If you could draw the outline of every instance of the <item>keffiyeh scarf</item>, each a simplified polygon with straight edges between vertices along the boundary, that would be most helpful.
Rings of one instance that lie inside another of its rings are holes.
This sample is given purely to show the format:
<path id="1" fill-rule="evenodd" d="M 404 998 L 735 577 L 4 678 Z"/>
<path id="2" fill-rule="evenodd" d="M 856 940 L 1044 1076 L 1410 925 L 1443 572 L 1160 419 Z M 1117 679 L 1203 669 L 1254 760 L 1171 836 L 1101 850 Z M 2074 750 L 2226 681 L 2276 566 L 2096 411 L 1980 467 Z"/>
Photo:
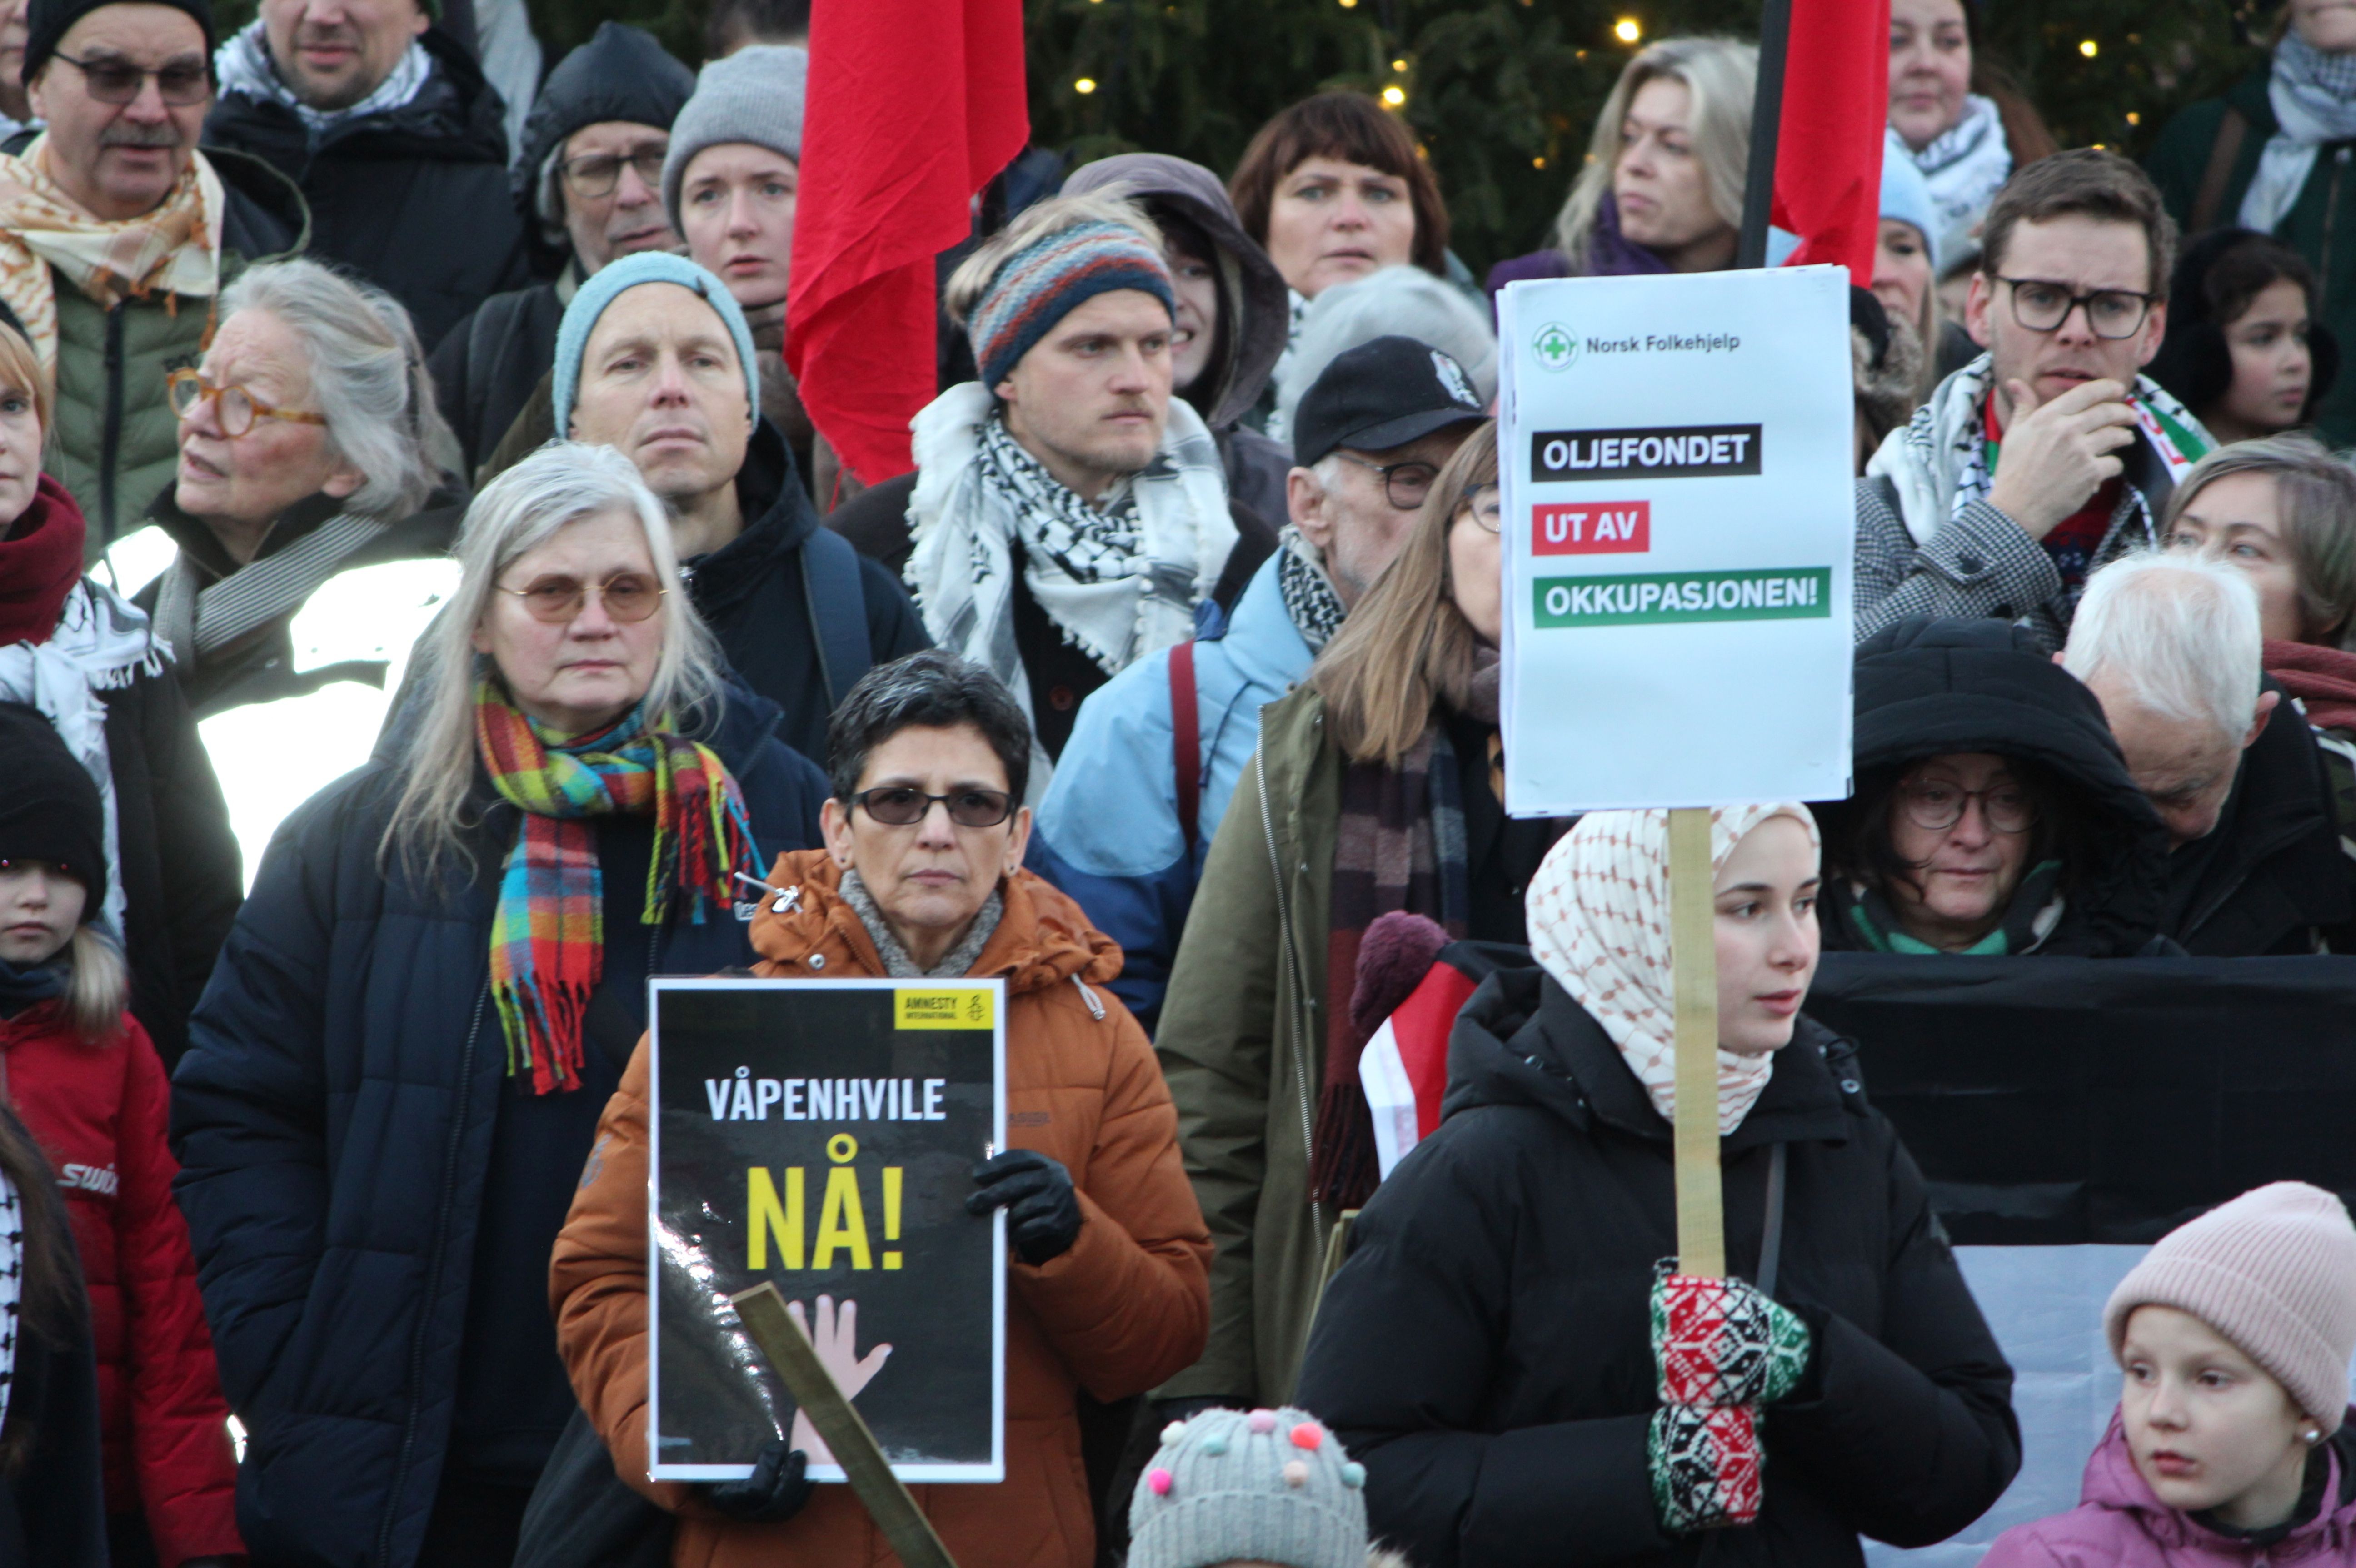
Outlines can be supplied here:
<path id="1" fill-rule="evenodd" d="M 125 688 L 141 677 L 163 674 L 166 656 L 154 641 L 145 614 L 102 585 L 84 578 L 67 595 L 54 631 L 41 643 L 19 642 L 0 648 L 0 699 L 29 705 L 40 712 L 98 785 L 103 814 L 104 847 L 111 872 L 99 922 L 119 942 L 123 935 L 124 894 L 119 848 L 118 809 L 105 728 L 104 693 Z"/>
<path id="2" fill-rule="evenodd" d="M 2286 33 L 2275 49 L 2268 94 L 2279 129 L 2267 142 L 2237 215 L 2242 226 L 2270 234 L 2289 213 L 2311 173 L 2319 149 L 2323 144 L 2356 138 L 2356 56 L 2323 53 L 2306 44 L 2295 31 Z"/>
<path id="3" fill-rule="evenodd" d="M 1993 372 L 1991 357 L 1985 353 L 1944 379 L 1907 424 L 1890 432 L 1866 465 L 1866 476 L 1891 479 L 1908 532 L 1918 547 L 1927 543 L 1940 526 L 1989 493 L 1993 477 L 1987 460 L 1984 409 Z M 2147 377 L 2137 376 L 2132 398 L 2139 437 L 2176 480 L 2213 444 L 2195 418 L 2172 396 Z"/>
<path id="4" fill-rule="evenodd" d="M 1287 615 L 1312 652 L 1322 651 L 1347 613 L 1319 555 L 1294 526 L 1287 525 L 1279 537 L 1278 586 Z"/>
<path id="5" fill-rule="evenodd" d="M 431 75 L 433 59 L 421 43 L 412 41 L 383 82 L 363 100 L 340 109 L 320 110 L 304 103 L 279 76 L 268 52 L 262 23 L 258 19 L 223 43 L 216 53 L 215 65 L 220 96 L 234 94 L 259 101 L 274 101 L 290 110 L 304 125 L 314 145 L 324 133 L 338 124 L 399 109 L 414 99 Z"/>
<path id="6" fill-rule="evenodd" d="M 1022 552 L 1022 583 L 1066 639 L 1108 674 L 1194 635 L 1194 607 L 1213 592 L 1237 539 L 1217 450 L 1198 414 L 1180 400 L 1171 400 L 1163 439 L 1152 466 L 1131 477 L 1103 508 L 1090 505 L 1055 479 L 1006 432 L 989 390 L 969 382 L 937 398 L 913 422 L 918 478 L 908 509 L 914 545 L 905 573 L 936 643 L 984 665 L 1006 685 L 1031 718 L 1031 696 L 1014 636 L 1015 552 Z M 1044 790 L 1050 765 L 1034 742 L 1033 791 Z"/>
<path id="7" fill-rule="evenodd" d="M 212 298 L 220 288 L 219 260 L 225 201 L 223 187 L 202 154 L 192 155 L 179 179 L 156 208 L 138 218 L 116 221 L 98 220 L 71 201 L 48 173 L 46 132 L 16 157 L 0 153 L 0 296 L 13 309 L 45 366 L 55 368 L 59 348 L 54 270 L 103 309 L 161 293 L 169 310 L 178 295 Z"/>
<path id="8" fill-rule="evenodd" d="M 1960 255 L 1997 189 L 2001 187 L 2012 171 L 2012 157 L 1996 103 L 1985 95 L 1968 94 L 1957 123 L 1918 152 L 1909 148 L 1894 132 L 1888 133 L 1885 155 L 1902 154 L 1913 162 L 1925 177 L 1941 229 L 1941 254 Z"/>
<path id="9" fill-rule="evenodd" d="M 1612 1040 L 1664 1120 L 1675 1121 L 1675 1035 L 1665 811 L 1600 811 L 1586 816 L 1547 855 L 1528 891 L 1528 927 L 1533 955 Z M 1718 1051 L 1719 1122 L 1722 1137 L 1737 1129 L 1772 1076 L 1772 1052 L 1746 1055 Z M 1751 828 L 1777 816 L 1791 816 L 1805 827 L 1813 849 L 1821 846 L 1815 824 L 1804 805 L 1785 803 L 1719 808 L 1710 813 L 1713 874 Z"/>
<path id="10" fill-rule="evenodd" d="M 639 708 L 603 731 L 572 738 L 551 731 L 516 708 L 492 680 L 477 686 L 475 720 L 480 756 L 499 795 L 523 813 L 518 837 L 504 863 L 490 938 L 490 982 L 505 1035 L 509 1075 L 530 1075 L 535 1094 L 576 1088 L 581 1081 L 584 1014 L 601 975 L 605 942 L 603 885 L 593 818 L 603 815 L 653 815 L 654 844 L 641 921 L 662 924 L 678 899 L 686 900 L 695 923 L 703 923 L 707 905 L 730 906 L 732 873 L 758 859 L 739 790 L 719 756 L 707 746 L 675 733 L 668 713 L 648 723 Z"/>

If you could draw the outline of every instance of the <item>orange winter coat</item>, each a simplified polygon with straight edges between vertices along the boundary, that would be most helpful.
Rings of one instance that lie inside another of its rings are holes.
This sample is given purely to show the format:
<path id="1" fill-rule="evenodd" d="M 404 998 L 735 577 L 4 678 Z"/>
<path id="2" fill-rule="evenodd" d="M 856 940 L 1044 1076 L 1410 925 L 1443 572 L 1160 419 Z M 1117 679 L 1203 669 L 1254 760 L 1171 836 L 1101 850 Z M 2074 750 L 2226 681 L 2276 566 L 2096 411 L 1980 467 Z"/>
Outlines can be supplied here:
<path id="1" fill-rule="evenodd" d="M 1077 1186 L 1084 1223 L 1072 1250 L 1039 1268 L 1013 1262 L 1007 1309 L 1005 1482 L 912 1488 L 960 1568 L 1087 1568 L 1094 1554 L 1094 1531 L 1074 1403 L 1079 1388 L 1107 1402 L 1145 1392 L 1196 1360 L 1207 1338 L 1209 1236 L 1181 1161 L 1174 1111 L 1149 1041 L 1104 983 L 1119 972 L 1121 955 L 1069 899 L 1027 870 L 1003 882 L 1004 916 L 969 974 L 1007 981 L 1008 1141 L 1062 1161 Z M 769 1526 L 727 1521 L 701 1508 L 689 1487 L 647 1479 L 648 1317 L 647 1298 L 648 1059 L 642 1040 L 602 1119 L 597 1144 L 553 1254 L 551 1287 L 561 1349 L 582 1405 L 603 1435 L 623 1478 L 680 1517 L 673 1563 L 687 1568 L 880 1568 L 899 1562 L 848 1486 L 821 1486 L 796 1519 Z M 781 856 L 768 880 L 801 888 L 801 908 L 777 915 L 766 899 L 751 931 L 762 976 L 883 977 L 884 965 L 859 917 L 840 894 L 840 870 L 823 850 Z"/>

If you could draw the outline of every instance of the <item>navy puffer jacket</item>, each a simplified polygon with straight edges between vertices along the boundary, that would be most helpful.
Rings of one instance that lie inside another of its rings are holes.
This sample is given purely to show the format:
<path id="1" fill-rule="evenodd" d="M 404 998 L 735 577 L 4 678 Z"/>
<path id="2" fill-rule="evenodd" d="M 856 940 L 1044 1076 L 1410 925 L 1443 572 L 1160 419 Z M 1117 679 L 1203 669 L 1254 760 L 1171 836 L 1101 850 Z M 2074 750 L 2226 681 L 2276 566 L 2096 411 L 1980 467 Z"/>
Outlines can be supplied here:
<path id="1" fill-rule="evenodd" d="M 500 866 L 519 819 L 477 774 L 483 827 L 468 839 L 475 866 L 447 869 L 430 890 L 377 854 L 400 781 L 380 758 L 321 792 L 281 825 L 190 1025 L 191 1044 L 175 1076 L 171 1135 L 183 1170 L 176 1188 L 188 1222 L 224 1390 L 251 1433 L 238 1488 L 238 1524 L 255 1560 L 291 1567 L 407 1568 L 417 1561 L 451 1440 L 470 1282 L 506 1073 L 500 1026 L 487 992 L 488 935 Z M 741 785 L 760 859 L 815 844 L 825 781 L 813 765 L 773 738 L 775 706 L 734 685 L 716 720 L 697 726 Z M 747 926 L 724 909 L 694 924 L 681 914 L 650 935 L 609 932 L 608 949 L 645 940 L 651 973 L 706 974 L 751 962 Z M 625 1000 L 643 1025 L 644 987 Z"/>

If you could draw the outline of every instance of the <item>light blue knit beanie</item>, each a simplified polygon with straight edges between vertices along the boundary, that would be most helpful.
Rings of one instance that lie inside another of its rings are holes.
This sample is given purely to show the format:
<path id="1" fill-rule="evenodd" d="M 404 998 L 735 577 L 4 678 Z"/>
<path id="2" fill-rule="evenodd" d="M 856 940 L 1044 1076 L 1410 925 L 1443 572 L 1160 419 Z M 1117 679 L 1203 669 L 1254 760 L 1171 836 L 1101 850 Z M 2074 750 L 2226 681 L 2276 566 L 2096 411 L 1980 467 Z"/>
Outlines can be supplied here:
<path id="1" fill-rule="evenodd" d="M 1881 219 L 1904 222 L 1915 228 L 1922 236 L 1935 276 L 1940 266 L 1939 247 L 1940 229 L 1930 188 L 1917 164 L 1896 144 L 1894 137 L 1885 145 L 1880 184 L 1879 215 Z"/>
<path id="2" fill-rule="evenodd" d="M 552 368 L 552 424 L 558 438 L 568 438 L 582 363 L 590 336 L 605 309 L 623 293 L 640 284 L 665 283 L 681 285 L 702 297 L 727 326 L 737 353 L 753 418 L 759 420 L 762 404 L 754 347 L 746 318 L 723 283 L 691 261 L 671 253 L 651 251 L 631 254 L 610 262 L 581 284 L 561 319 Z"/>
<path id="3" fill-rule="evenodd" d="M 1368 1548 L 1363 1467 L 1350 1460 L 1339 1441 L 1304 1410 L 1288 1409 L 1245 1412 L 1215 1408 L 1168 1427 L 1131 1499 L 1129 1568 L 1205 1568 L 1238 1561 L 1274 1563 L 1281 1568 L 1365 1568 Z"/>

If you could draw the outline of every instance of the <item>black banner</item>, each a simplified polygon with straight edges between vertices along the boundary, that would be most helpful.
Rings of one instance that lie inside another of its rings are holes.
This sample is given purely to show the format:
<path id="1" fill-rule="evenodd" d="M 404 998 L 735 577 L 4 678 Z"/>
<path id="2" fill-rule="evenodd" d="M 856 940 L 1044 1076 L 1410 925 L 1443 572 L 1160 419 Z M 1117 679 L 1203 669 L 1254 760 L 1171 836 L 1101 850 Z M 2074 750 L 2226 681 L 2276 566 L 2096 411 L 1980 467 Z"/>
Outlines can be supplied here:
<path id="1" fill-rule="evenodd" d="M 753 1345 L 726 1298 L 766 1279 L 800 1308 L 819 1352 L 905 1481 L 995 1481 L 1002 1478 L 1003 1221 L 968 1216 L 972 1165 L 1003 1143 L 1002 982 L 659 980 L 653 983 L 652 1369 L 650 1450 L 658 1479 L 706 1480 L 741 1477 L 765 1442 L 790 1432 L 795 1402 Z M 809 1473 L 816 1479 L 841 1478 L 819 1446 Z"/>
<path id="2" fill-rule="evenodd" d="M 2156 959 L 1978 958 L 1826 954 L 1807 1001 L 1809 1014 L 1858 1042 L 1868 1097 L 1893 1121 L 1932 1185 L 1933 1202 L 1959 1244 L 2147 1243 L 2197 1212 L 2271 1180 L 2303 1179 L 2356 1200 L 2356 958 Z"/>

